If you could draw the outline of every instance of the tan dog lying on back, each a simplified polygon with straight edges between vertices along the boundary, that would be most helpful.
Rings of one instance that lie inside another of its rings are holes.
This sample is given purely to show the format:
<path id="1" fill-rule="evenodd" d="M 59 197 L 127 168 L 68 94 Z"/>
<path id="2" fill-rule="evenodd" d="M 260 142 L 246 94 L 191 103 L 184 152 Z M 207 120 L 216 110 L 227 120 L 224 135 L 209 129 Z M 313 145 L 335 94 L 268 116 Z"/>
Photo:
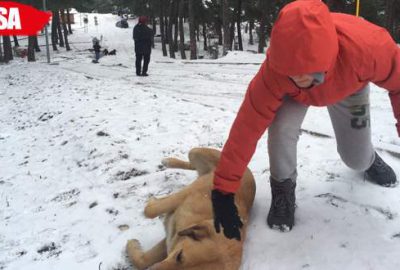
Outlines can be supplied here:
<path id="1" fill-rule="evenodd" d="M 165 214 L 164 225 L 167 236 L 147 252 L 143 252 L 137 240 L 129 240 L 126 248 L 130 260 L 137 269 L 168 270 L 177 270 L 181 269 L 190 270 L 237 270 L 240 266 L 244 239 L 250 211 L 255 195 L 255 186 L 253 174 L 247 169 L 242 179 L 240 188 L 234 197 L 243 225 L 241 241 L 227 239 L 222 233 L 216 233 L 213 223 L 213 214 L 210 196 L 213 185 L 214 171 L 220 157 L 220 151 L 206 148 L 193 148 L 189 154 L 189 162 L 171 158 L 164 159 L 163 164 L 169 168 L 179 168 L 193 170 L 197 170 L 199 176 L 194 182 L 180 191 L 160 199 L 150 199 L 145 208 L 144 213 L 146 217 L 153 218 Z"/>

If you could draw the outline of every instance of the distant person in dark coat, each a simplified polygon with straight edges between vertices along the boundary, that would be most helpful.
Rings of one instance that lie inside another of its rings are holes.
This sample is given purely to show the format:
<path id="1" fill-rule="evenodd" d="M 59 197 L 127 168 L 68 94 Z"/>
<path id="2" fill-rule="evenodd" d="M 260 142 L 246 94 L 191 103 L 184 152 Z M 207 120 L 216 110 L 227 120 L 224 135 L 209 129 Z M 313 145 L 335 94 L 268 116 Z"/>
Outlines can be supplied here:
<path id="1" fill-rule="evenodd" d="M 100 53 L 101 47 L 99 43 L 100 43 L 98 39 L 96 38 L 94 39 L 93 40 L 93 47 L 95 54 L 95 60 L 92 62 L 97 63 L 100 58 Z"/>
<path id="2" fill-rule="evenodd" d="M 147 72 L 148 70 L 148 66 L 150 59 L 151 49 L 153 34 L 153 30 L 146 25 L 148 20 L 146 16 L 140 16 L 139 19 L 138 24 L 134 27 L 133 32 L 133 38 L 135 42 L 136 66 L 136 72 L 137 76 L 148 76 Z M 143 68 L 142 70 L 141 64 L 144 59 Z"/>

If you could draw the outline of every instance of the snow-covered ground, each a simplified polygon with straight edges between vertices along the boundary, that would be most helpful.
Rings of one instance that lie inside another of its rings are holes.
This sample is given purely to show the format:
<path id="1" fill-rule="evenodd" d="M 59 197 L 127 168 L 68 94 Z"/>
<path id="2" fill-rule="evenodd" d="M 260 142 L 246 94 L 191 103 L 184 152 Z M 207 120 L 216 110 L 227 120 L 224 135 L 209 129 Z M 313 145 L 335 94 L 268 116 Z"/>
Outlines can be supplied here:
<path id="1" fill-rule="evenodd" d="M 125 244 L 128 239 L 138 238 L 145 249 L 149 248 L 164 236 L 161 219 L 149 220 L 144 218 L 142 211 L 147 198 L 152 195 L 159 196 L 178 190 L 195 178 L 195 173 L 178 170 L 163 170 L 159 160 L 170 155 L 185 158 L 191 147 L 202 146 L 221 148 L 249 82 L 265 56 L 248 52 L 234 52 L 219 60 L 183 61 L 162 57 L 159 43 L 153 52 L 148 77 L 135 77 L 132 32 L 133 20 L 129 29 L 115 28 L 116 16 L 99 14 L 99 27 L 93 25 L 93 15 L 90 13 L 88 34 L 81 28 L 78 21 L 74 35 L 70 36 L 73 51 L 52 54 L 52 61 L 58 65 L 46 65 L 44 52 L 38 55 L 38 62 L 29 64 L 18 59 L 0 68 L 0 269 L 59 269 L 131 269 L 125 255 Z M 400 269 L 400 188 L 383 188 L 365 181 L 362 174 L 350 170 L 339 160 L 328 115 L 325 108 L 311 108 L 303 125 L 304 131 L 299 144 L 299 173 L 297 195 L 296 227 L 288 234 L 268 229 L 265 221 L 270 202 L 269 173 L 266 136 L 262 138 L 250 165 L 258 185 L 244 253 L 242 269 L 260 270 L 265 269 L 377 269 L 393 270 Z M 382 157 L 391 164 L 400 178 L 400 140 L 395 132 L 393 115 L 386 91 L 373 85 L 371 97 L 373 141 Z M 99 64 L 91 64 L 92 56 L 88 51 L 92 36 L 104 37 L 102 46 L 117 50 L 117 55 L 102 58 Z"/>

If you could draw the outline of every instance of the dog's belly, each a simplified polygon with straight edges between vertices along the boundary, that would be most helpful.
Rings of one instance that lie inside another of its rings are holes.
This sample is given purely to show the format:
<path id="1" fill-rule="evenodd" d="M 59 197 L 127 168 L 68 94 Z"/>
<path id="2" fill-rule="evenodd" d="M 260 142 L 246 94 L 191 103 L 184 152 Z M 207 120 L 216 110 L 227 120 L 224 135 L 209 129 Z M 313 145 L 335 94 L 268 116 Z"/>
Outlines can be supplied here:
<path id="1" fill-rule="evenodd" d="M 176 223 L 177 229 L 185 229 L 186 227 L 203 220 L 211 219 L 213 218 L 211 200 L 208 193 L 195 193 L 188 196 L 185 200 L 175 211 Z"/>
<path id="2" fill-rule="evenodd" d="M 176 234 L 175 221 L 175 212 L 171 212 L 173 213 L 168 213 L 165 217 L 164 222 L 164 226 L 166 235 L 166 239 L 167 253 L 169 253 L 170 252 L 173 245 L 173 239 Z"/>

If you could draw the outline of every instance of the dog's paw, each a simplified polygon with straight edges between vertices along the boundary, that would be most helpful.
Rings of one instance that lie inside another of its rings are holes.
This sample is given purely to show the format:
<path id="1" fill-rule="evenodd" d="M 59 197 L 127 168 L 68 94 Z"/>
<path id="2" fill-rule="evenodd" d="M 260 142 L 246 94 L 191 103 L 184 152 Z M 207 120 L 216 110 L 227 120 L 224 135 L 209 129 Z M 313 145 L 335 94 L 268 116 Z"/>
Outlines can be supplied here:
<path id="1" fill-rule="evenodd" d="M 154 197 L 150 197 L 145 207 L 144 211 L 144 215 L 148 218 L 155 218 L 157 216 L 156 207 L 158 199 L 157 199 Z"/>
<path id="2" fill-rule="evenodd" d="M 130 241 L 129 239 L 126 245 L 126 249 L 128 253 L 134 252 L 141 251 L 141 246 L 139 241 L 135 239 L 131 239 Z"/>
<path id="3" fill-rule="evenodd" d="M 148 267 L 147 266 L 144 260 L 144 254 L 140 244 L 138 240 L 134 239 L 128 241 L 126 245 L 126 251 L 129 259 L 132 264 L 139 270 L 145 269 Z"/>
<path id="4" fill-rule="evenodd" d="M 163 160 L 162 158 L 161 164 L 166 167 L 169 168 L 171 163 L 171 158 L 164 158 Z"/>

